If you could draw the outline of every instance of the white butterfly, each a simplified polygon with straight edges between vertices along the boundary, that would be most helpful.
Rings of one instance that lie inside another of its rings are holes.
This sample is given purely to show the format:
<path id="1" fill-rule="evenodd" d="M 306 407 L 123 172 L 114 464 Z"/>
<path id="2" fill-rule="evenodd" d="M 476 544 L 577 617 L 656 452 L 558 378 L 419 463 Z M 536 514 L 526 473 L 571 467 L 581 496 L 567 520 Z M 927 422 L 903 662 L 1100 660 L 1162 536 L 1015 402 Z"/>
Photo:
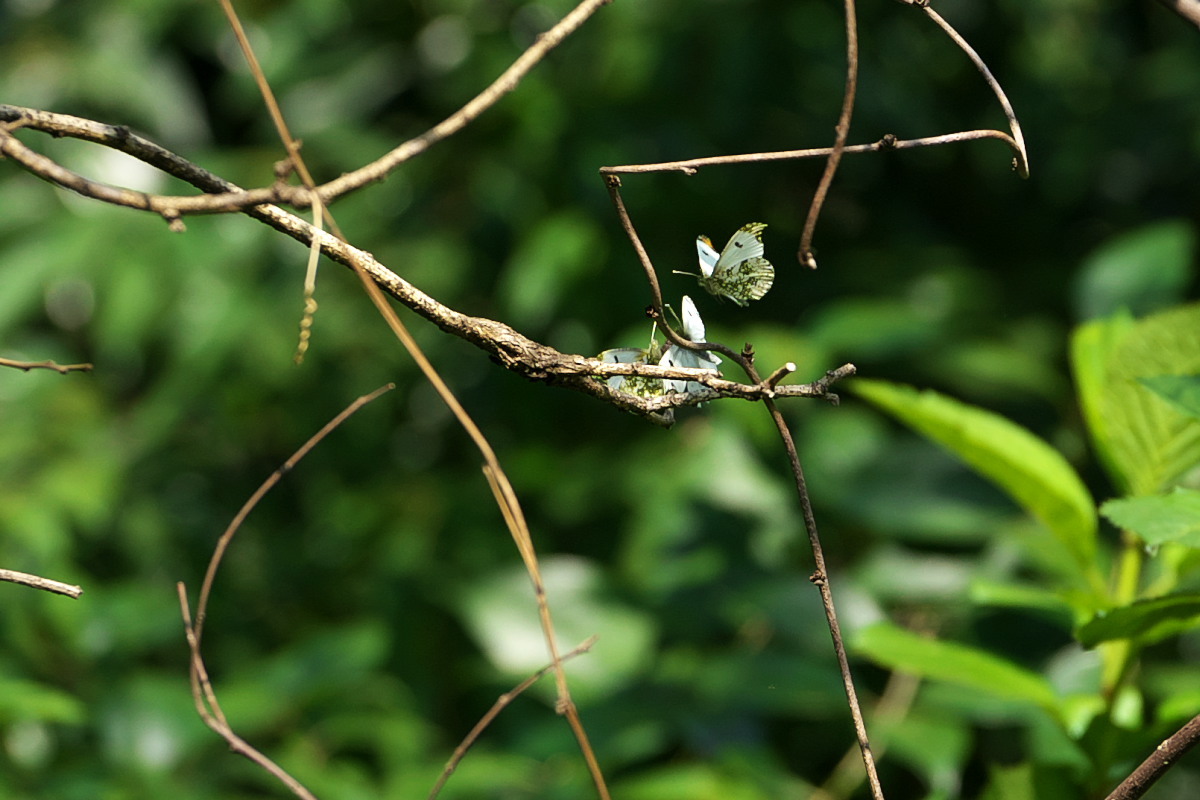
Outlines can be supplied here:
<path id="1" fill-rule="evenodd" d="M 672 344 L 667 347 L 659 362 L 660 366 L 706 369 L 716 372 L 721 359 L 709 351 L 699 351 L 686 349 Z M 682 321 L 683 335 L 692 342 L 705 344 L 705 326 L 691 298 L 685 295 L 682 299 Z M 668 379 L 663 381 L 666 391 L 695 393 L 701 389 L 702 385 L 695 381 L 689 381 Z"/>
<path id="2" fill-rule="evenodd" d="M 675 272 L 694 275 L 702 286 L 711 294 L 718 297 L 727 297 L 740 306 L 746 306 L 749 300 L 761 299 L 773 285 L 774 269 L 771 263 L 763 257 L 762 231 L 768 226 L 764 223 L 750 222 L 735 232 L 719 255 L 713 247 L 711 240 L 703 234 L 696 239 L 701 274 Z"/>
<path id="3" fill-rule="evenodd" d="M 599 354 L 600 360 L 606 363 L 632 363 L 653 364 L 659 362 L 663 352 L 661 344 L 656 340 L 656 323 L 654 323 L 648 348 L 617 348 L 606 350 Z M 616 375 L 608 378 L 607 383 L 610 389 L 629 393 L 643 397 L 656 396 L 664 393 L 663 381 L 660 379 L 635 376 Z"/>

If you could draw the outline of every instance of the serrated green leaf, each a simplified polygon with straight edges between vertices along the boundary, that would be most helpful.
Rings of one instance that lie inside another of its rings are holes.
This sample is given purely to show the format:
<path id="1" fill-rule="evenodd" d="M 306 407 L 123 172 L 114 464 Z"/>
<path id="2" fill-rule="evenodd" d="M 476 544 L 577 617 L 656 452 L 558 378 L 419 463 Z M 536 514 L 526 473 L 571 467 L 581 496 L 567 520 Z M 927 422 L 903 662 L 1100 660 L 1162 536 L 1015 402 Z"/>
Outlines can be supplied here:
<path id="1" fill-rule="evenodd" d="M 1136 496 L 1158 494 L 1173 485 L 1200 463 L 1200 422 L 1175 408 L 1139 381 L 1144 378 L 1200 374 L 1200 305 L 1193 304 L 1157 314 L 1133 324 L 1124 316 L 1083 326 L 1075 334 L 1072 350 L 1073 365 L 1090 431 L 1110 475 L 1122 493 Z"/>
<path id="2" fill-rule="evenodd" d="M 1200 419 L 1200 375 L 1162 375 L 1140 378 L 1139 382 L 1172 405 L 1178 411 L 1195 419 Z"/>
<path id="3" fill-rule="evenodd" d="M 883 410 L 952 451 L 977 472 L 999 486 L 1020 506 L 1044 524 L 1072 553 L 1081 574 L 1089 573 L 1094 567 L 1097 521 L 1093 502 L 1080 478 L 1059 452 L 1027 430 L 992 412 L 962 403 L 932 391 L 918 391 L 911 387 L 878 381 L 859 379 L 852 384 L 853 391 Z"/>
<path id="4" fill-rule="evenodd" d="M 1101 513 L 1118 527 L 1133 532 L 1149 545 L 1178 543 L 1193 547 L 1200 547 L 1200 491 L 1178 489 L 1170 495 L 1118 499 L 1108 501 L 1101 506 Z"/>
<path id="5" fill-rule="evenodd" d="M 1086 647 L 1092 647 L 1104 641 L 1130 639 L 1142 645 L 1148 645 L 1193 628 L 1200 626 L 1200 594 L 1179 594 L 1135 602 L 1130 605 L 1099 613 L 1079 628 L 1076 634 L 1080 642 Z"/>
<path id="6" fill-rule="evenodd" d="M 982 650 L 960 644 L 928 639 L 888 623 L 880 623 L 861 630 L 852 643 L 854 651 L 885 667 L 929 679 L 944 681 L 1006 699 L 1027 701 L 1057 715 L 1058 697 L 1049 682 L 1040 675 Z"/>

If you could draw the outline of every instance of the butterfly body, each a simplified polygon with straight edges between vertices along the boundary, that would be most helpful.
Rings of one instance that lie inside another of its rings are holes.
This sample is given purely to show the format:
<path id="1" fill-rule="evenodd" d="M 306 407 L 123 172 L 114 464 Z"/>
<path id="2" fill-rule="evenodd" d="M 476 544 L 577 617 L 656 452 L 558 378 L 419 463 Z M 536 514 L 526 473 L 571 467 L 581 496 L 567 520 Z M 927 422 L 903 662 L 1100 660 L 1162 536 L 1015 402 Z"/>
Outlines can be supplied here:
<path id="1" fill-rule="evenodd" d="M 687 349 L 671 344 L 665 350 L 659 362 L 660 366 L 706 369 L 715 372 L 719 372 L 720 358 L 710 351 L 700 351 Z M 682 299 L 682 321 L 683 335 L 694 343 L 706 343 L 706 332 L 704 324 L 691 298 L 685 295 Z M 695 381 L 667 379 L 663 381 L 666 391 L 694 393 L 701 389 L 702 385 Z"/>
<path id="2" fill-rule="evenodd" d="M 703 288 L 716 297 L 727 297 L 739 306 L 746 306 L 749 300 L 760 300 L 773 286 L 774 272 L 773 265 L 763 257 L 762 231 L 767 227 L 765 223 L 751 221 L 736 231 L 720 253 L 715 250 L 710 239 L 702 235 L 697 238 L 697 248 L 701 273 L 695 276 Z"/>

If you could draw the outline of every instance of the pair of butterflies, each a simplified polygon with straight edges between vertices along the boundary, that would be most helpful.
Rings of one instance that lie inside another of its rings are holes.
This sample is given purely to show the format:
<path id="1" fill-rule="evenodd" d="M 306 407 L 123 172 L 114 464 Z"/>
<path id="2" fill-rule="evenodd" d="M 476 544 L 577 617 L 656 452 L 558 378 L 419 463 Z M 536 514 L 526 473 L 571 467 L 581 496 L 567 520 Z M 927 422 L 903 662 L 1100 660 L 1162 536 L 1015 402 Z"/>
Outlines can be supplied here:
<path id="1" fill-rule="evenodd" d="M 607 350 L 601 353 L 599 358 L 606 363 L 629 363 L 656 364 L 660 366 L 703 369 L 718 372 L 720 358 L 710 351 L 695 351 L 671 344 L 663 348 L 655 337 L 655 331 L 653 327 L 649 348 L 619 348 Z M 655 396 L 670 392 L 681 392 L 694 393 L 700 390 L 701 384 L 695 381 L 649 378 L 638 376 L 612 376 L 607 381 L 609 388 L 643 397 Z M 692 299 L 685 295 L 681 304 L 681 325 L 684 337 L 695 343 L 705 343 L 705 326 Z"/>
<path id="2" fill-rule="evenodd" d="M 763 257 L 762 231 L 768 226 L 764 223 L 751 221 L 736 231 L 718 255 L 708 237 L 702 235 L 696 238 L 700 273 L 675 272 L 694 276 L 705 290 L 717 297 L 726 297 L 743 308 L 751 300 L 761 299 L 773 285 L 774 269 L 771 263 Z M 685 349 L 672 344 L 664 348 L 656 341 L 653 328 L 649 348 L 618 348 L 604 351 L 599 358 L 608 363 L 642 363 L 666 366 L 704 369 L 716 372 L 721 360 L 711 352 Z M 665 392 L 698 392 L 702 385 L 695 381 L 645 378 L 640 376 L 614 376 L 608 379 L 609 388 L 645 397 L 659 395 Z M 705 343 L 705 326 L 691 298 L 685 295 L 681 306 L 683 335 L 694 343 Z"/>

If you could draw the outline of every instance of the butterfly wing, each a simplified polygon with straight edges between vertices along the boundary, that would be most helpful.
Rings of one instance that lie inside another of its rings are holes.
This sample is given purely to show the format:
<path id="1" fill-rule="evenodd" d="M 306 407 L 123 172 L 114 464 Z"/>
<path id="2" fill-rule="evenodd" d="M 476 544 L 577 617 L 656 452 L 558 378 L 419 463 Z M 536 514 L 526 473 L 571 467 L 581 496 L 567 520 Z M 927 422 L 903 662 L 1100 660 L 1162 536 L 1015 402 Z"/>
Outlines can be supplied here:
<path id="1" fill-rule="evenodd" d="M 764 246 L 762 240 L 762 231 L 768 226 L 764 223 L 751 221 L 734 233 L 722 251 L 716 267 L 739 263 L 747 259 L 762 256 L 764 252 Z"/>
<path id="2" fill-rule="evenodd" d="M 599 354 L 599 359 L 605 363 L 645 363 L 647 358 L 647 350 L 639 348 L 616 348 L 607 350 Z M 635 376 L 616 375 L 607 379 L 608 388 L 617 391 L 625 390 L 625 385 L 628 379 Z"/>

